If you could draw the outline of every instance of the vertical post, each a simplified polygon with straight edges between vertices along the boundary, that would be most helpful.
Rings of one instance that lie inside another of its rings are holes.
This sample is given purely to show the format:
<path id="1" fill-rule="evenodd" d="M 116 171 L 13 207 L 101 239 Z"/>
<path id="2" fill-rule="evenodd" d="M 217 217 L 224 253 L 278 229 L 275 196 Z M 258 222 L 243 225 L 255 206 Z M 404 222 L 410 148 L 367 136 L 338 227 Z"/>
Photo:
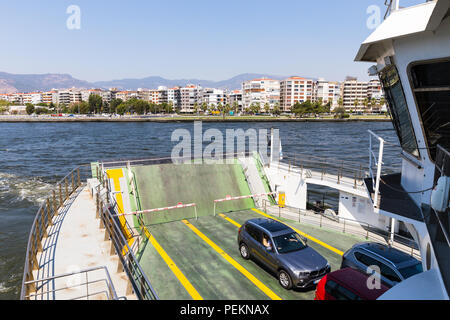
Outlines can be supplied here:
<path id="1" fill-rule="evenodd" d="M 383 154 L 384 144 L 384 139 L 383 141 L 380 137 L 379 157 L 378 159 L 377 172 L 377 176 L 375 189 L 374 202 L 374 207 L 378 208 L 378 197 L 379 187 L 381 175 L 381 171 Z"/>
<path id="2" fill-rule="evenodd" d="M 63 205 L 62 189 L 62 185 L 60 183 L 59 186 L 59 207 L 62 207 Z"/>
<path id="3" fill-rule="evenodd" d="M 100 216 L 99 200 L 99 195 L 100 194 L 96 193 L 96 218 L 99 218 Z"/>
<path id="4" fill-rule="evenodd" d="M 390 238 L 391 246 L 393 246 L 394 242 L 395 225 L 395 219 L 393 218 L 391 218 L 391 223 Z"/>
<path id="5" fill-rule="evenodd" d="M 53 192 L 53 208 L 54 216 L 57 216 L 58 214 L 58 208 L 56 202 L 56 193 L 54 189 Z"/>
<path id="6" fill-rule="evenodd" d="M 343 233 L 345 233 L 346 222 L 345 218 L 344 220 Z"/>
<path id="7" fill-rule="evenodd" d="M 75 179 L 73 171 L 71 175 L 72 185 L 72 194 L 75 190 Z"/>
<path id="8" fill-rule="evenodd" d="M 322 216 L 320 213 L 320 226 L 322 229 Z"/>
<path id="9" fill-rule="evenodd" d="M 77 168 L 77 186 L 79 187 L 81 185 L 80 174 L 80 168 Z"/>
<path id="10" fill-rule="evenodd" d="M 47 226 L 45 222 L 45 208 L 44 205 L 41 209 L 40 215 L 41 213 L 41 219 L 43 235 L 42 238 L 47 237 L 48 237 L 47 230 Z"/>
<path id="11" fill-rule="evenodd" d="M 271 140 L 270 155 L 269 168 L 271 164 L 273 162 L 274 150 L 274 137 L 273 128 L 271 128 Z"/>
<path id="12" fill-rule="evenodd" d="M 68 180 L 69 179 L 65 178 L 65 200 L 67 200 L 69 196 L 68 191 Z"/>
<path id="13" fill-rule="evenodd" d="M 53 216 L 51 213 L 52 210 L 51 207 L 49 198 L 47 198 L 46 201 L 47 209 L 47 213 L 48 225 L 52 226 L 53 224 L 52 218 Z"/>

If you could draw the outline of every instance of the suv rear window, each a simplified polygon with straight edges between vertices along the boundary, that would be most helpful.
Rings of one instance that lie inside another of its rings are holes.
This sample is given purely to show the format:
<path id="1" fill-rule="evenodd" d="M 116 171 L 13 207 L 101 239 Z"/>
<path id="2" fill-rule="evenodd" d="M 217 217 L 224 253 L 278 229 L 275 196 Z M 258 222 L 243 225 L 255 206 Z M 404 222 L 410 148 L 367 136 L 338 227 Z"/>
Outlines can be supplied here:
<path id="1" fill-rule="evenodd" d="M 328 294 L 332 295 L 335 299 L 340 300 L 361 300 L 359 296 L 358 296 L 354 293 L 346 288 L 331 280 L 328 280 L 325 285 L 325 290 Z"/>

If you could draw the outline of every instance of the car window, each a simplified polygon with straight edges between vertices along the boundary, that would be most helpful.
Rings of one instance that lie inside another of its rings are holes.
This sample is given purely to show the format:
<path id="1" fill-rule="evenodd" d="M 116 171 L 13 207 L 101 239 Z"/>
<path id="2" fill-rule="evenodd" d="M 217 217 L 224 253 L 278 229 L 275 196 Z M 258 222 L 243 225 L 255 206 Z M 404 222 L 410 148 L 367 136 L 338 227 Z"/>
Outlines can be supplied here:
<path id="1" fill-rule="evenodd" d="M 335 299 L 340 300 L 360 300 L 360 299 L 357 295 L 346 288 L 331 280 L 328 280 L 326 284 L 325 285 L 325 290 L 328 294 L 332 295 Z"/>
<path id="2" fill-rule="evenodd" d="M 257 241 L 259 242 L 261 238 L 261 233 L 258 229 L 253 226 L 249 224 L 247 224 L 245 228 L 249 235 Z"/>
<path id="3" fill-rule="evenodd" d="M 355 252 L 354 254 L 356 259 L 362 263 L 366 266 L 378 266 L 380 269 L 381 275 L 387 279 L 391 281 L 400 282 L 401 280 L 394 270 L 385 264 L 367 255 L 360 252 Z"/>
<path id="4" fill-rule="evenodd" d="M 399 269 L 400 274 L 406 279 L 416 274 L 423 272 L 423 268 L 421 263 L 417 263 L 417 264 L 407 267 Z"/>
<path id="5" fill-rule="evenodd" d="M 380 264 L 381 274 L 381 275 L 390 280 L 391 281 L 397 282 L 401 282 L 401 280 L 398 275 L 397 275 L 393 269 L 382 263 Z"/>
<path id="6" fill-rule="evenodd" d="M 278 252 L 279 253 L 281 254 L 286 253 L 297 251 L 304 249 L 306 245 L 302 239 L 298 234 L 294 232 L 295 233 L 291 233 L 275 237 L 273 239 Z"/>
<path id="7" fill-rule="evenodd" d="M 380 263 L 379 261 L 367 255 L 360 252 L 355 252 L 354 255 L 357 260 L 362 263 L 366 266 L 377 265 L 375 266 L 380 266 L 381 269 Z"/>
<path id="8" fill-rule="evenodd" d="M 261 239 L 260 243 L 265 247 L 271 250 L 273 247 L 272 241 L 271 240 L 269 236 L 265 233 L 263 233 Z"/>

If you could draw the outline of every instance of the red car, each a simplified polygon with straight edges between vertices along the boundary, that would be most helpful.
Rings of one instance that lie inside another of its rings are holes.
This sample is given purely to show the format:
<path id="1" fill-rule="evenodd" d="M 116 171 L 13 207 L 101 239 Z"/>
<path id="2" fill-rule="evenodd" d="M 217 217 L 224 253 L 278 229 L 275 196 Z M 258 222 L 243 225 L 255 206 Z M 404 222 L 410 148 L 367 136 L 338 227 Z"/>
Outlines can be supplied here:
<path id="1" fill-rule="evenodd" d="M 367 282 L 369 276 L 358 270 L 350 268 L 346 268 L 329 273 L 323 277 L 317 285 L 316 291 L 315 300 L 375 300 L 390 288 L 380 283 L 380 289 L 369 289 Z"/>

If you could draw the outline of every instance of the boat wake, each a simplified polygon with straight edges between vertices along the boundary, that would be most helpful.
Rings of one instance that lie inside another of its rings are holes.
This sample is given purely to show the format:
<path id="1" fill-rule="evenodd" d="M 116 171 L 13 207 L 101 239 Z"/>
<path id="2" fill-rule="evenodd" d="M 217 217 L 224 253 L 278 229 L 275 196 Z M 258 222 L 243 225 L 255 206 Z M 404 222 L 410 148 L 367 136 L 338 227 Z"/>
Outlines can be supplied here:
<path id="1" fill-rule="evenodd" d="M 35 205 L 40 205 L 51 190 L 52 184 L 45 182 L 41 177 L 30 177 L 18 176 L 13 174 L 0 172 L 0 205 L 1 209 L 9 209 L 14 205 L 25 201 L 30 202 Z"/>

